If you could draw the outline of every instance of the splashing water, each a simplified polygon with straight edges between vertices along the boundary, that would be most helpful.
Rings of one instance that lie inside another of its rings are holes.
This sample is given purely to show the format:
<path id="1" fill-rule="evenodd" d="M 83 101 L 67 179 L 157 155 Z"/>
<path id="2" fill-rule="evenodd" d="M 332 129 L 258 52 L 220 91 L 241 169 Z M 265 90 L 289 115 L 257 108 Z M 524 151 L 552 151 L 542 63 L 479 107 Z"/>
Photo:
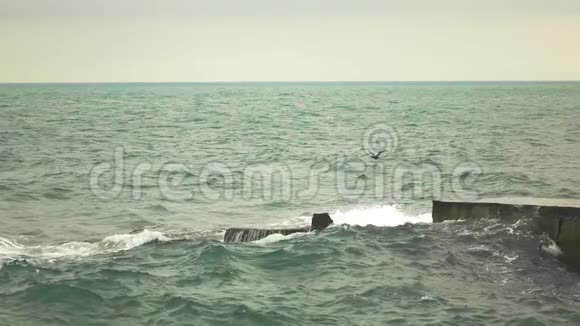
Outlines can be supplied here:
<path id="1" fill-rule="evenodd" d="M 391 227 L 401 225 L 408 223 L 415 224 L 428 224 L 432 223 L 432 218 L 430 213 L 426 213 L 415 215 L 406 214 L 397 205 L 376 205 L 374 206 L 364 206 L 344 208 L 338 209 L 330 214 L 335 226 L 345 225 L 360 226 L 367 226 L 369 225 L 381 227 Z M 289 225 L 298 223 L 305 224 L 310 223 L 310 216 L 300 216 L 288 220 L 281 224 L 275 225 Z"/>
<path id="2" fill-rule="evenodd" d="M 401 225 L 408 223 L 416 224 L 423 223 L 432 223 L 431 213 L 427 213 L 414 216 L 408 215 L 401 211 L 399 207 L 388 205 L 382 205 L 380 206 L 356 208 L 342 210 L 338 210 L 331 215 L 336 225 L 341 225 L 345 224 L 349 225 L 364 226 L 370 225 L 382 227 L 389 227 Z"/>
<path id="3" fill-rule="evenodd" d="M 410 215 L 403 212 L 398 206 L 392 205 L 378 205 L 369 207 L 355 207 L 339 209 L 329 214 L 334 222 L 334 227 L 346 225 L 353 226 L 363 226 L 392 227 L 402 225 L 409 223 L 414 224 L 428 224 L 432 223 L 432 218 L 430 213 L 426 213 L 417 215 Z M 268 236 L 261 240 L 253 241 L 255 243 L 266 244 L 294 238 L 305 235 L 310 233 L 301 233 L 286 235 L 276 233 Z M 310 216 L 299 216 L 287 220 L 281 223 L 269 225 L 276 227 L 294 225 L 298 224 L 305 225 L 310 223 Z"/>
<path id="4" fill-rule="evenodd" d="M 142 232 L 133 234 L 123 234 L 111 235 L 96 243 L 84 242 L 70 242 L 59 245 L 31 246 L 26 246 L 14 241 L 0 237 L 0 261 L 14 259 L 53 260 L 57 259 L 85 257 L 100 254 L 112 253 L 131 249 L 153 241 L 168 241 L 172 240 L 160 232 L 147 230 L 143 230 Z"/>

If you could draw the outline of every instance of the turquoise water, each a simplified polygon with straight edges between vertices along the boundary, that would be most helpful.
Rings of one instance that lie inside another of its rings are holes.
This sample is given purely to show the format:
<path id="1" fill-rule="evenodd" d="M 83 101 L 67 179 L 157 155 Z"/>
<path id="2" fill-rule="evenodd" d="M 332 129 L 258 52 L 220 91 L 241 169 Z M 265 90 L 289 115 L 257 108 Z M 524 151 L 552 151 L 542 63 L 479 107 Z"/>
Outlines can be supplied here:
<path id="1" fill-rule="evenodd" d="M 493 197 L 580 198 L 580 83 L 350 83 L 265 84 L 170 84 L 0 85 L 0 325 L 96 324 L 289 325 L 335 324 L 378 325 L 389 324 L 432 325 L 572 325 L 580 323 L 580 277 L 553 258 L 537 251 L 538 239 L 525 220 L 512 225 L 489 221 L 431 224 L 430 205 L 432 198 L 468 200 Z M 313 212 L 330 212 L 336 225 L 317 235 L 273 236 L 250 244 L 225 244 L 220 241 L 227 226 L 304 226 Z M 368 151 L 385 151 L 377 161 L 369 157 Z"/>

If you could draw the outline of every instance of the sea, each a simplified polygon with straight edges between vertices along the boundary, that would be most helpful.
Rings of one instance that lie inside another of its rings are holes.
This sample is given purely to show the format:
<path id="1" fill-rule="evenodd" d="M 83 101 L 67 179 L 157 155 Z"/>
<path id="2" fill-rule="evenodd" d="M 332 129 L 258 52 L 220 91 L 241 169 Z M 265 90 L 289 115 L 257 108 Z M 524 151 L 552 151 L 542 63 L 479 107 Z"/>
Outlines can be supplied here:
<path id="1" fill-rule="evenodd" d="M 540 248 L 541 235 L 533 233 L 530 221 L 466 220 L 432 223 L 432 200 L 474 200 L 521 197 L 580 199 L 580 82 L 324 82 L 318 83 L 0 84 L 0 325 L 517 325 L 580 325 L 580 275 Z M 313 213 L 329 213 L 335 223 L 324 231 L 272 236 L 248 243 L 223 243 L 224 230 L 229 227 L 278 228 L 308 226 Z"/>

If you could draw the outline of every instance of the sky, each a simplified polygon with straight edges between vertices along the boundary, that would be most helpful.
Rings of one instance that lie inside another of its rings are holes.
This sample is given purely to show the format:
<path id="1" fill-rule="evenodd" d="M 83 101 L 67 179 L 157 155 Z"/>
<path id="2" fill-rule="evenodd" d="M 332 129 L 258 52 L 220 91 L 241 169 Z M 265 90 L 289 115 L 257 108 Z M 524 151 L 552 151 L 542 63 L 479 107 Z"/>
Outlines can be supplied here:
<path id="1" fill-rule="evenodd" d="M 478 80 L 580 80 L 580 0 L 269 0 L 0 0 L 0 83 L 23 82 L 166 82 L 259 81 L 435 81 Z"/>

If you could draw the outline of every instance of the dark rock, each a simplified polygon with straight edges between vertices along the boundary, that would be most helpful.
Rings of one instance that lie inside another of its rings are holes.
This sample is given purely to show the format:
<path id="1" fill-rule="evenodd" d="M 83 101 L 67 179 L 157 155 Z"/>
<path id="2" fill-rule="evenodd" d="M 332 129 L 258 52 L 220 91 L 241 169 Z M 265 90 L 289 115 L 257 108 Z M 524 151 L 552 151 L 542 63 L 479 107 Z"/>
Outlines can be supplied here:
<path id="1" fill-rule="evenodd" d="M 311 222 L 311 226 L 310 230 L 313 231 L 320 231 L 325 229 L 332 224 L 333 224 L 333 220 L 332 219 L 328 213 L 321 213 L 317 214 L 313 214 L 313 216 Z"/>

